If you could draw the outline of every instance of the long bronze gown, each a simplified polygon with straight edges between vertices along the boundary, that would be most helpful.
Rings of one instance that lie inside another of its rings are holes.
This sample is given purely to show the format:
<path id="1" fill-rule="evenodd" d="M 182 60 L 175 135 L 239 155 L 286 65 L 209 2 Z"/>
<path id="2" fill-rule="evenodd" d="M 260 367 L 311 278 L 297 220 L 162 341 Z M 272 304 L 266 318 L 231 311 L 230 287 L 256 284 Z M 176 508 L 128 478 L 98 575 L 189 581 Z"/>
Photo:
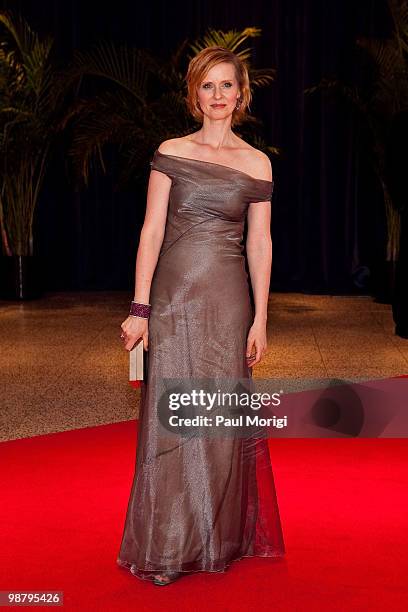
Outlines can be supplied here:
<path id="1" fill-rule="evenodd" d="M 161 379 L 196 378 L 250 378 L 253 372 L 246 364 L 246 343 L 253 316 L 242 243 L 245 220 L 249 204 L 272 200 L 273 182 L 255 178 L 242 171 L 221 164 L 166 154 L 156 150 L 150 163 L 152 169 L 165 173 L 172 179 L 164 238 L 151 286 L 150 301 L 152 305 L 149 326 L 148 375 L 142 392 L 135 471 L 117 563 L 141 578 L 151 579 L 154 574 L 165 571 L 223 571 L 234 560 L 252 556 L 279 557 L 285 554 L 284 543 L 267 441 L 263 439 L 193 437 L 189 440 L 166 435 L 159 426 L 158 407 Z"/>

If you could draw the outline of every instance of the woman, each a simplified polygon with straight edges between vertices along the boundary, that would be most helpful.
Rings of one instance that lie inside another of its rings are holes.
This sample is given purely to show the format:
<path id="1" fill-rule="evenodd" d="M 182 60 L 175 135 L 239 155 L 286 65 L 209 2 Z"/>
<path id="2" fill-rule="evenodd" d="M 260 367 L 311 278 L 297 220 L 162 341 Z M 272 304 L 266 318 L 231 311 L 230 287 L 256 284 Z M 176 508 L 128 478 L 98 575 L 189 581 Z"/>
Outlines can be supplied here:
<path id="1" fill-rule="evenodd" d="M 135 475 L 128 507 L 124 532 L 117 562 L 138 577 L 150 579 L 157 585 L 169 584 L 181 576 L 196 571 L 224 571 L 233 560 L 251 556 L 284 556 L 284 545 L 266 439 L 245 438 L 234 434 L 222 439 L 206 436 L 187 437 L 161 430 L 159 410 L 163 389 L 160 382 L 170 379 L 250 379 L 253 365 L 259 363 L 266 349 L 267 308 L 271 267 L 270 204 L 273 188 L 272 172 L 269 158 L 234 134 L 231 128 L 242 120 L 251 98 L 247 68 L 235 54 L 221 47 L 208 47 L 191 60 L 187 74 L 187 104 L 194 117 L 203 121 L 201 129 L 189 135 L 164 141 L 155 152 L 151 165 L 146 214 L 137 255 L 135 293 L 129 317 L 121 324 L 124 348 L 129 351 L 141 338 L 148 353 L 148 376 L 142 395 Z M 242 241 L 245 219 L 248 224 L 246 248 L 255 306 L 252 311 Z"/>

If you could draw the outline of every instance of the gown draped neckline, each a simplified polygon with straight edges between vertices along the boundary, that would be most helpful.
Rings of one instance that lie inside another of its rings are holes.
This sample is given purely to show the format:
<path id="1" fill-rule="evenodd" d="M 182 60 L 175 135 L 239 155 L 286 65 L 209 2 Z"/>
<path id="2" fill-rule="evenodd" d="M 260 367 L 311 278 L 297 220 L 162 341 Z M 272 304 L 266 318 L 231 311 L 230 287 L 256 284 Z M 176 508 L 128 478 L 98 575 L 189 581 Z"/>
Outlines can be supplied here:
<path id="1" fill-rule="evenodd" d="M 257 178 L 241 170 L 222 164 L 199 159 L 162 153 L 156 148 L 154 155 L 158 154 L 165 157 L 173 158 L 177 160 L 182 160 L 200 163 L 206 164 L 212 166 L 217 166 L 226 169 L 244 176 L 253 181 L 271 185 L 274 186 L 274 180 L 271 181 L 269 180 Z"/>

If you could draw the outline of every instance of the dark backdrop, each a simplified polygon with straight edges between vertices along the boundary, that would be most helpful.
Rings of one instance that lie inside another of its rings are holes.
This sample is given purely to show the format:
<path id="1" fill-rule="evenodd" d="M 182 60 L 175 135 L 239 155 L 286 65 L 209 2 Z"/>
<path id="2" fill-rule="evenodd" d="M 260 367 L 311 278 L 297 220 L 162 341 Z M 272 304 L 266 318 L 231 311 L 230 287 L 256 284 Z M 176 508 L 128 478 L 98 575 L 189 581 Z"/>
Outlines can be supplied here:
<path id="1" fill-rule="evenodd" d="M 153 0 L 142 3 L 124 0 L 104 4 L 89 0 L 0 0 L 0 6 L 21 11 L 36 30 L 53 35 L 56 41 L 56 56 L 67 61 L 75 48 L 85 49 L 102 38 L 148 48 L 160 56 L 168 54 L 185 38 L 192 39 L 203 34 L 207 28 L 228 29 L 257 26 L 263 29 L 262 37 L 253 41 L 255 66 L 277 68 L 277 79 L 269 88 L 256 91 L 252 110 L 264 120 L 266 141 L 282 149 L 282 156 L 272 160 L 275 182 L 272 214 L 273 256 L 272 289 L 328 293 L 371 293 L 385 257 L 386 225 L 380 190 L 370 164 L 370 156 L 353 112 L 343 102 L 322 96 L 303 97 L 302 90 L 317 83 L 322 76 L 346 76 L 356 70 L 354 52 L 356 36 L 381 36 L 388 26 L 386 0 L 269 0 L 254 0 L 240 4 L 232 0 Z M 112 175 L 93 174 L 90 187 L 77 192 L 68 182 L 65 171 L 66 151 L 60 146 L 50 165 L 36 220 L 36 251 L 45 257 L 46 286 L 48 290 L 128 289 L 132 293 L 135 258 L 140 228 L 143 221 L 146 184 L 116 193 Z"/>

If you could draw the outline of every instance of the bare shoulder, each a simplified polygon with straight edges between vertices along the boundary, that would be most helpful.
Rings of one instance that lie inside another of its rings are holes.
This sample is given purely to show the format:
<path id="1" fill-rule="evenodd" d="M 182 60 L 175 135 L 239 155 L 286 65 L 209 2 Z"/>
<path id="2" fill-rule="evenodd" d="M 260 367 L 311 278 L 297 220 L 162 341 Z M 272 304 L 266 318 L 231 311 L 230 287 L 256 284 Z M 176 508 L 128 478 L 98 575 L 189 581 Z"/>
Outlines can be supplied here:
<path id="1" fill-rule="evenodd" d="M 273 177 L 272 167 L 270 158 L 262 151 L 245 143 L 247 145 L 242 150 L 242 157 L 245 159 L 246 171 L 255 177 L 263 180 L 272 181 Z"/>
<path id="2" fill-rule="evenodd" d="M 179 154 L 183 155 L 183 145 L 185 148 L 186 139 L 183 137 L 176 138 L 172 138 L 164 141 L 159 145 L 158 149 L 160 153 L 171 155 L 179 155 Z"/>

